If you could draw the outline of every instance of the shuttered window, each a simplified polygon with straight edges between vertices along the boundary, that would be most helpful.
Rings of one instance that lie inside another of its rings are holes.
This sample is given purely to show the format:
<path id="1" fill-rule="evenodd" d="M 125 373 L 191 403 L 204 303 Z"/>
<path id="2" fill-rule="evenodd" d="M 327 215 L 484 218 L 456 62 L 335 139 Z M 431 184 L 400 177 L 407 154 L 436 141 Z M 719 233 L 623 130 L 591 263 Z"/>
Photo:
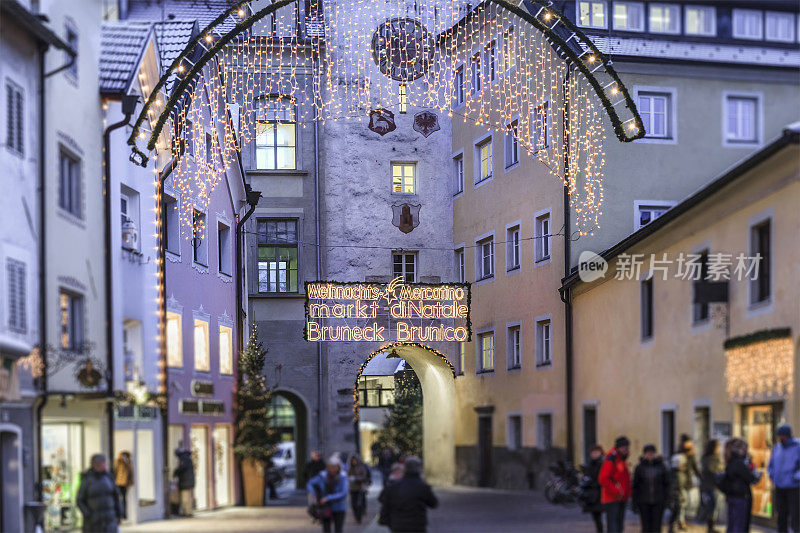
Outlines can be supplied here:
<path id="1" fill-rule="evenodd" d="M 24 144 L 23 140 L 24 132 L 24 103 L 22 91 L 19 87 L 7 81 L 6 86 L 7 113 L 6 114 L 7 119 L 6 128 L 6 143 L 7 147 L 21 155 L 24 154 Z"/>
<path id="2" fill-rule="evenodd" d="M 6 262 L 6 271 L 8 302 L 8 328 L 12 331 L 23 333 L 27 333 L 27 310 L 26 301 L 27 297 L 26 276 L 26 264 L 20 261 L 14 259 L 8 258 Z"/>

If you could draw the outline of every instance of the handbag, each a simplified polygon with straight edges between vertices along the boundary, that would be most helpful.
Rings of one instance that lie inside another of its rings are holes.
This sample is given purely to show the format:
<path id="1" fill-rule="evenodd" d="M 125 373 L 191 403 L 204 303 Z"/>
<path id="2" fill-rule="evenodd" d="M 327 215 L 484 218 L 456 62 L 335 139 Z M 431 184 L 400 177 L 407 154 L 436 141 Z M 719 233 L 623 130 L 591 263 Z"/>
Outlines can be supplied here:
<path id="1" fill-rule="evenodd" d="M 331 519 L 332 515 L 332 510 L 329 504 L 325 504 L 313 503 L 309 505 L 308 510 L 309 515 L 315 520 Z"/>

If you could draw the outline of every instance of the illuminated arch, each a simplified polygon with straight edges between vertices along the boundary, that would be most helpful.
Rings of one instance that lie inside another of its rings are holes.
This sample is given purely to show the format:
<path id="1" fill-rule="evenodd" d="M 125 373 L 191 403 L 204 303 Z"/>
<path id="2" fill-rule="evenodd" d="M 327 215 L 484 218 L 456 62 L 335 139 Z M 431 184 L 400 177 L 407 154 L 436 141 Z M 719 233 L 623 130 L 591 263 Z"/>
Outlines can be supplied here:
<path id="1" fill-rule="evenodd" d="M 613 126 L 616 137 L 622 142 L 630 142 L 645 135 L 641 118 L 629 92 L 613 68 L 612 63 L 580 29 L 568 19 L 555 11 L 543 0 L 526 0 L 539 6 L 538 12 L 533 14 L 505 0 L 488 0 L 524 20 L 541 33 L 556 47 L 558 53 L 576 67 L 590 85 L 601 103 Z M 143 166 L 147 165 L 148 156 L 137 146 L 137 139 L 143 137 L 142 126 L 157 101 L 159 93 L 171 78 L 179 74 L 179 70 L 200 45 L 205 51 L 186 73 L 180 72 L 182 79 L 173 89 L 150 134 L 147 148 L 152 151 L 164 126 L 184 92 L 204 66 L 232 40 L 252 27 L 255 23 L 283 7 L 297 2 L 297 0 L 279 0 L 244 19 L 245 10 L 253 0 L 244 0 L 230 7 L 207 26 L 193 39 L 175 59 L 153 89 L 135 123 L 128 143 L 132 149 L 131 160 Z M 222 35 L 215 31 L 234 13 L 241 17 L 233 29 Z M 615 107 L 623 103 L 633 117 L 623 122 Z M 597 75 L 598 71 L 607 75 L 612 81 L 603 85 Z M 611 98 L 618 95 L 622 98 L 613 103 Z M 206 47 L 203 40 L 208 40 Z"/>

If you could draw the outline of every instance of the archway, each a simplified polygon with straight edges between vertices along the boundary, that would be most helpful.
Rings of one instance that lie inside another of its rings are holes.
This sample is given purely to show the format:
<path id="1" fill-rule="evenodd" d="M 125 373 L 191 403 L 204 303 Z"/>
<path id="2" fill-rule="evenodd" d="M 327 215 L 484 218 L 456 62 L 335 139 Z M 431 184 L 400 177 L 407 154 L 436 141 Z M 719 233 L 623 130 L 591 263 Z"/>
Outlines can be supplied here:
<path id="1" fill-rule="evenodd" d="M 273 393 L 272 406 L 268 414 L 272 419 L 272 426 L 278 433 L 278 443 L 284 443 L 293 442 L 295 447 L 280 451 L 284 457 L 289 449 L 291 455 L 284 458 L 288 462 L 293 462 L 294 469 L 295 488 L 300 489 L 305 487 L 304 473 L 308 452 L 308 411 L 305 403 L 300 396 L 291 391 L 279 389 Z"/>
<path id="2" fill-rule="evenodd" d="M 439 485 L 453 485 L 455 478 L 455 389 L 454 380 L 456 376 L 453 366 L 444 354 L 432 348 L 419 344 L 398 342 L 383 347 L 370 354 L 360 368 L 356 379 L 354 392 L 356 420 L 359 414 L 358 397 L 358 384 L 362 373 L 371 359 L 384 352 L 389 352 L 405 360 L 416 373 L 422 387 L 423 405 L 423 448 L 425 476 L 429 482 Z"/>

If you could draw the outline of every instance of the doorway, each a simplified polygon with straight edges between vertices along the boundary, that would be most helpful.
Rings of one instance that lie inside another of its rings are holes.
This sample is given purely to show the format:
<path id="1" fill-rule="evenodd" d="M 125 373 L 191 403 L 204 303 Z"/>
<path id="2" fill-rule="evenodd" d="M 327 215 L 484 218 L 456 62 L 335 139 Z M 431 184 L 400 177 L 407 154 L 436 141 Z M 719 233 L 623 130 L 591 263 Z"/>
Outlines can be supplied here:
<path id="1" fill-rule="evenodd" d="M 194 464 L 195 470 L 194 505 L 196 510 L 203 510 L 208 508 L 209 485 L 208 466 L 209 453 L 208 446 L 208 428 L 205 426 L 192 426 L 190 430 L 190 436 L 192 459 Z"/>
<path id="2" fill-rule="evenodd" d="M 215 507 L 226 506 L 231 505 L 231 476 L 232 472 L 231 467 L 231 433 L 230 426 L 226 425 L 216 425 L 213 431 L 214 451 L 214 467 Z"/>
<path id="3" fill-rule="evenodd" d="M 773 516 L 773 486 L 766 472 L 774 442 L 774 434 L 782 414 L 782 405 L 778 403 L 770 403 L 768 404 L 744 405 L 741 409 L 742 436 L 748 445 L 748 451 L 755 469 L 762 474 L 760 481 L 752 487 L 752 512 L 753 516 L 771 520 Z"/>
<path id="4" fill-rule="evenodd" d="M 23 526 L 23 497 L 22 472 L 21 430 L 16 426 L 0 424 L 0 490 L 0 531 L 21 531 Z"/>
<path id="5" fill-rule="evenodd" d="M 267 415 L 270 420 L 270 426 L 277 432 L 279 457 L 273 458 L 278 460 L 283 468 L 286 476 L 293 479 L 294 486 L 298 489 L 304 489 L 306 481 L 303 477 L 308 456 L 310 452 L 308 448 L 308 412 L 305 402 L 296 394 L 290 391 L 279 390 L 274 393 Z"/>
<path id="6" fill-rule="evenodd" d="M 478 485 L 482 487 L 487 487 L 491 485 L 492 469 L 492 414 L 480 414 L 478 417 L 478 470 L 479 474 Z"/>
<path id="7" fill-rule="evenodd" d="M 584 406 L 583 411 L 583 448 L 584 460 L 588 462 L 591 448 L 597 443 L 597 412 L 595 406 Z"/>

